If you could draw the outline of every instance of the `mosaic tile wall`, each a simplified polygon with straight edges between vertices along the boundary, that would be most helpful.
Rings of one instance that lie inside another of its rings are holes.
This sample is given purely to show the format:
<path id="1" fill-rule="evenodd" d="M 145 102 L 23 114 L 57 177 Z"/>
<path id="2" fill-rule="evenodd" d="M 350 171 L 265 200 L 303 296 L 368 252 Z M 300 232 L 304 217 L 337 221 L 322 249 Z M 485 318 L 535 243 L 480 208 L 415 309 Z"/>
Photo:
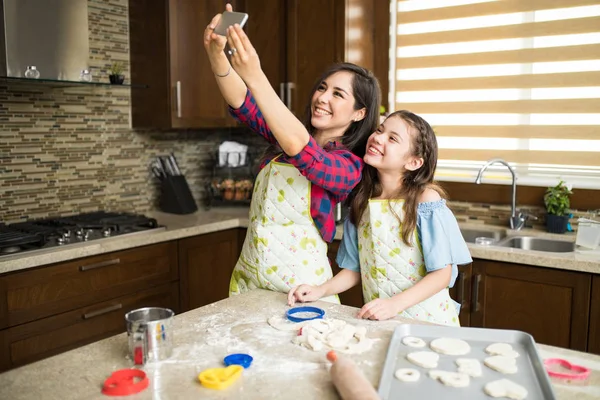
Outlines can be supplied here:
<path id="1" fill-rule="evenodd" d="M 155 207 L 158 191 L 158 181 L 149 173 L 148 164 L 155 155 L 174 153 L 197 201 L 202 202 L 204 195 L 204 183 L 211 172 L 212 156 L 222 140 L 234 140 L 244 143 L 262 144 L 262 140 L 253 134 L 240 129 L 193 131 L 134 131 L 129 128 L 129 88 L 97 88 L 87 87 L 53 88 L 42 85 L 28 85 L 0 82 L 0 222 L 8 223 L 26 219 L 69 214 L 100 209 L 139 212 L 145 212 Z M 90 47 L 90 68 L 95 80 L 107 80 L 106 69 L 115 59 L 129 63 L 127 0 L 88 0 Z"/>

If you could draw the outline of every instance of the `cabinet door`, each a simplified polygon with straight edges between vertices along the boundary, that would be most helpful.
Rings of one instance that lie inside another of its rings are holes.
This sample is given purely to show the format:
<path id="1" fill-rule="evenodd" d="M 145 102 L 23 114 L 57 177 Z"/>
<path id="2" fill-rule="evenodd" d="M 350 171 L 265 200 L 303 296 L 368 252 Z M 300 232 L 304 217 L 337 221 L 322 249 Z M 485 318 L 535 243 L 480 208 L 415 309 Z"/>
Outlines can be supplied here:
<path id="1" fill-rule="evenodd" d="M 590 303 L 591 275 L 582 273 L 483 260 L 473 260 L 473 286 L 471 316 L 471 326 L 490 328 L 521 330 L 531 334 L 538 343 L 585 351 L 587 344 L 588 322 Z"/>
<path id="2" fill-rule="evenodd" d="M 460 314 L 459 315 L 460 325 L 467 327 L 471 324 L 470 318 L 471 308 L 471 286 L 472 264 L 458 266 L 458 275 L 455 284 L 450 290 L 451 298 L 461 304 Z"/>
<path id="3" fill-rule="evenodd" d="M 238 242 L 239 234 L 237 229 L 229 230 L 206 234 L 184 239 L 179 241 L 180 282 L 181 308 L 183 312 L 193 309 L 227 298 L 228 294 L 231 275 L 237 261 L 239 253 L 239 246 Z"/>
<path id="4" fill-rule="evenodd" d="M 229 115 L 226 104 L 221 95 L 203 45 L 203 34 L 206 27 L 214 15 L 224 11 L 224 0 L 169 0 L 170 79 L 172 95 L 171 114 L 171 120 L 173 128 L 212 127 L 235 126 L 235 121 Z"/>
<path id="5" fill-rule="evenodd" d="M 292 96 L 287 101 L 288 106 L 298 118 L 303 118 L 304 109 L 308 103 L 311 90 L 316 81 L 325 70 L 332 64 L 336 62 L 344 61 L 345 13 L 345 0 L 287 0 L 287 59 L 288 93 Z"/>
<path id="6" fill-rule="evenodd" d="M 588 352 L 600 355 L 600 275 L 595 275 L 594 274 L 592 284 L 591 309 L 589 321 L 590 321 L 590 325 L 588 339 Z"/>
<path id="7" fill-rule="evenodd" d="M 345 292 L 340 294 L 340 299 L 342 304 L 359 308 L 363 306 L 364 304 L 361 284 L 359 284 Z M 329 257 L 334 276 L 342 270 L 337 264 L 335 260 L 339 248 L 340 242 L 339 240 L 336 240 L 328 245 L 328 257 Z"/>
<path id="8" fill-rule="evenodd" d="M 45 358 L 125 331 L 125 326 L 124 314 L 135 309 L 145 307 L 166 307 L 178 312 L 179 295 L 177 282 L 173 282 L 150 289 L 71 311 L 10 328 L 0 332 L 0 343 L 2 347 L 0 353 L 0 370 L 15 367 Z"/>
<path id="9" fill-rule="evenodd" d="M 285 103 L 285 89 L 284 85 L 286 81 L 286 0 L 245 0 L 240 2 L 240 9 L 249 14 L 249 18 L 244 29 L 256 50 L 260 60 L 261 68 L 267 77 L 272 86 L 280 96 Z"/>

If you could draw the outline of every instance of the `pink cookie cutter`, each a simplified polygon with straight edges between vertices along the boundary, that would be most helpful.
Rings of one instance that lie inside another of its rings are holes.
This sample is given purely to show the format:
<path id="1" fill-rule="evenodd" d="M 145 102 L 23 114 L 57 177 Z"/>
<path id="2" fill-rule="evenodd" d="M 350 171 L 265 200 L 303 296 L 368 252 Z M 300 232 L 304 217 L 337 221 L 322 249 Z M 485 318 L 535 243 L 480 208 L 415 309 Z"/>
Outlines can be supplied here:
<path id="1" fill-rule="evenodd" d="M 552 358 L 544 360 L 544 364 L 547 372 L 549 376 L 562 379 L 579 380 L 584 380 L 588 378 L 591 372 L 589 368 L 574 364 L 564 359 L 555 358 Z M 554 365 L 558 365 L 572 371 L 568 373 L 564 372 L 560 372 L 554 371 L 549 368 Z"/>

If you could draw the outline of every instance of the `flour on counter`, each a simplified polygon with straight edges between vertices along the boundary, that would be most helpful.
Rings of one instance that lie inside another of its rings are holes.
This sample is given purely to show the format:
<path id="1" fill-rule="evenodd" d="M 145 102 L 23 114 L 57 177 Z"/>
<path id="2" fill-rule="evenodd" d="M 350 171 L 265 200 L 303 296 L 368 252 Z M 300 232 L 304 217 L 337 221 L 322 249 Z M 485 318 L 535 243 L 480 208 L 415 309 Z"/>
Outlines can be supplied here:
<path id="1" fill-rule="evenodd" d="M 292 339 L 292 342 L 303 347 L 316 351 L 320 351 L 326 349 L 333 349 L 348 354 L 359 354 L 364 352 L 370 350 L 375 340 L 367 337 L 365 327 L 352 325 L 338 319 L 318 319 L 296 323 L 290 322 L 279 316 L 274 316 L 268 319 L 268 323 L 274 328 L 283 331 L 301 331 L 298 335 Z"/>

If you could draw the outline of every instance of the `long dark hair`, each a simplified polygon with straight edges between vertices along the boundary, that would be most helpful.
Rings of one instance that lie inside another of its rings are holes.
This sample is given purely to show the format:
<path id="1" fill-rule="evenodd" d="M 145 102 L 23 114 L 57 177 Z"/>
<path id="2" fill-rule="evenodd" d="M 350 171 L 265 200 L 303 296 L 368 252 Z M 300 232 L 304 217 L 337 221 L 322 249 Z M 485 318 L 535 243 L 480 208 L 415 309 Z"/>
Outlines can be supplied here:
<path id="1" fill-rule="evenodd" d="M 438 149 L 436 136 L 432 128 L 424 119 L 409 111 L 401 110 L 390 114 L 387 118 L 400 118 L 412 128 L 413 132 L 410 147 L 412 155 L 423 159 L 423 166 L 413 171 L 404 171 L 402 186 L 394 196 L 394 199 L 404 199 L 403 211 L 405 216 L 401 222 L 402 229 L 401 234 L 404 243 L 411 247 L 412 235 L 416 226 L 418 200 L 420 195 L 427 189 L 432 189 L 438 192 L 442 198 L 446 197 L 444 190 L 433 181 L 438 157 Z M 365 164 L 361 181 L 356 187 L 350 205 L 350 220 L 357 227 L 367 207 L 369 199 L 381 195 L 382 188 L 378 175 L 377 169 Z M 389 208 L 393 213 L 393 208 Z"/>
<path id="2" fill-rule="evenodd" d="M 309 134 L 313 135 L 316 129 L 311 123 L 312 97 L 323 81 L 333 74 L 342 71 L 347 71 L 353 73 L 352 89 L 355 101 L 354 108 L 356 110 L 366 108 L 366 114 L 364 118 L 359 121 L 353 121 L 343 135 L 341 139 L 342 145 L 359 157 L 363 157 L 366 150 L 366 145 L 369 135 L 376 129 L 379 124 L 379 112 L 381 101 L 381 92 L 378 80 L 369 70 L 354 64 L 353 63 L 335 63 L 327 69 L 315 83 L 310 93 L 303 117 L 302 121 Z M 281 148 L 277 145 L 271 145 L 265 150 L 264 159 L 270 159 L 282 153 Z"/>

